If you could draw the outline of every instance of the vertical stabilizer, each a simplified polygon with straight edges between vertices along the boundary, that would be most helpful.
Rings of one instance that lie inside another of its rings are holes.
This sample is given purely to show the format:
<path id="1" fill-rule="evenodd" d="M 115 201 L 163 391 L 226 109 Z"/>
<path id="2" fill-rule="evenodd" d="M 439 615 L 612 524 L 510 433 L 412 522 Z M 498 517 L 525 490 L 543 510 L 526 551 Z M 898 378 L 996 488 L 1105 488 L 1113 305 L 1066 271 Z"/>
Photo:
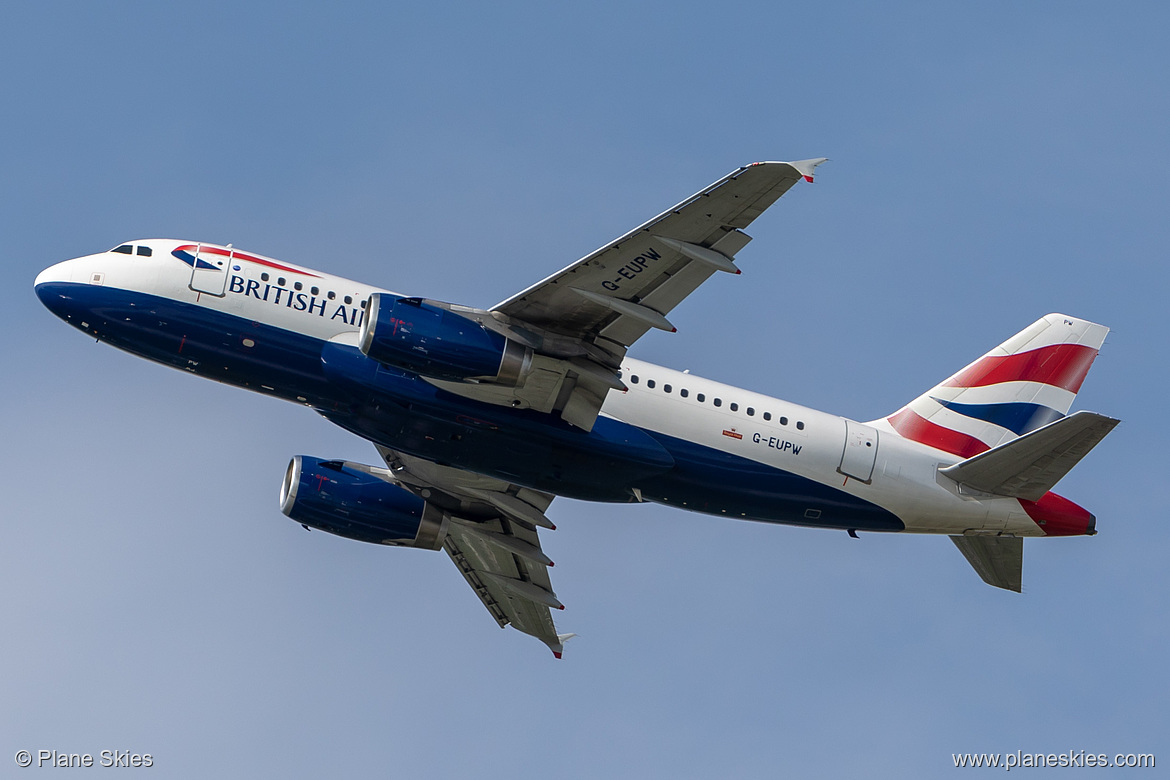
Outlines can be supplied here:
<path id="1" fill-rule="evenodd" d="M 972 457 L 1066 416 L 1109 330 L 1103 326 L 1062 314 L 1048 314 L 887 418 L 888 423 L 899 435 L 964 458 Z"/>

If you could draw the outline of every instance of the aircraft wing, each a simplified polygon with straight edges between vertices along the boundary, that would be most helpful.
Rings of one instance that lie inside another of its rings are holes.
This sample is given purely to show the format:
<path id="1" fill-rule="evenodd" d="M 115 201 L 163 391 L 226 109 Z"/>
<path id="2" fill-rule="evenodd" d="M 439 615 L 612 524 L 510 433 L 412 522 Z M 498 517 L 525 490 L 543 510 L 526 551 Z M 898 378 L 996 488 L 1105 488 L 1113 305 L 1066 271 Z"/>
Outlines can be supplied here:
<path id="1" fill-rule="evenodd" d="M 617 367 L 627 348 L 652 327 L 670 331 L 675 330 L 665 315 L 716 271 L 738 272 L 731 259 L 751 238 L 741 231 L 803 177 L 811 182 L 814 168 L 826 160 L 822 158 L 795 162 L 760 162 L 740 168 L 656 217 L 533 286 L 492 308 L 514 320 L 597 347 L 587 353 L 612 369 Z"/>
<path id="2" fill-rule="evenodd" d="M 504 317 L 514 333 L 540 353 L 534 362 L 532 387 L 519 388 L 503 399 L 495 388 L 442 387 L 491 403 L 506 403 L 557 412 L 569 423 L 589 431 L 610 389 L 625 389 L 616 373 L 628 347 L 651 328 L 675 331 L 665 315 L 717 271 L 739 273 L 732 257 L 751 240 L 742 230 L 803 177 L 812 182 L 814 169 L 826 158 L 790 162 L 761 162 L 742 167 L 656 217 L 533 286 L 496 305 L 491 311 Z"/>
<path id="3" fill-rule="evenodd" d="M 381 447 L 377 448 L 399 483 L 445 511 L 450 518 L 443 547 L 501 628 L 509 625 L 544 642 L 559 659 L 565 642 L 573 634 L 558 634 L 550 610 L 563 608 L 552 589 L 548 568 L 554 564 L 541 549 L 537 526 L 556 529 L 543 513 L 554 496 L 453 467 L 443 466 Z"/>

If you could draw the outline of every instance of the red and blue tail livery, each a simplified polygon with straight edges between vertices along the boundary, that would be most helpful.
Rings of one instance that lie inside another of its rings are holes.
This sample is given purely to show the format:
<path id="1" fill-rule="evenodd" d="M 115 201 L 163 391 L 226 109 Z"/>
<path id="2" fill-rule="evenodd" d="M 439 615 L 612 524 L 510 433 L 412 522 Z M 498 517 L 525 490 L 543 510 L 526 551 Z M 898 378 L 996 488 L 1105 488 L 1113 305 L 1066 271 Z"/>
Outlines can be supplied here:
<path id="1" fill-rule="evenodd" d="M 1066 416 L 1107 334 L 1108 328 L 1065 315 L 1049 314 L 890 416 L 887 422 L 899 435 L 955 455 L 970 457 L 1042 427 Z"/>
<path id="2" fill-rule="evenodd" d="M 51 312 L 87 335 L 158 363 L 311 408 L 376 447 L 379 466 L 299 454 L 290 460 L 280 491 L 280 510 L 300 525 L 371 544 L 444 551 L 498 624 L 535 636 L 559 658 L 568 639 L 552 618 L 564 605 L 554 590 L 540 536 L 555 529 L 548 510 L 557 495 L 598 502 L 658 503 L 712 515 L 844 531 L 947 534 L 983 580 L 1000 588 L 1021 590 L 1023 538 L 1093 535 L 1096 517 L 1051 490 L 1119 421 L 1071 407 L 1108 332 L 1103 326 L 1062 314 L 1047 315 L 887 417 L 865 423 L 635 359 L 628 351 L 650 328 L 674 333 L 670 312 L 714 275 L 735 275 L 751 222 L 825 160 L 819 159 L 746 165 L 547 278 L 487 309 L 405 295 L 227 246 L 182 240 L 144 239 L 54 265 L 36 277 L 36 294 Z"/>

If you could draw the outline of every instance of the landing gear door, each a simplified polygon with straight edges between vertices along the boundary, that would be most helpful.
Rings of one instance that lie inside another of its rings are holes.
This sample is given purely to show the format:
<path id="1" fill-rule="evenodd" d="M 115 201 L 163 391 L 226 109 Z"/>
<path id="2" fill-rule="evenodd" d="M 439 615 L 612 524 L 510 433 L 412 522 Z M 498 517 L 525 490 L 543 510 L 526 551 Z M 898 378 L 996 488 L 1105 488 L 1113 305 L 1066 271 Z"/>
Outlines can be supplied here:
<path id="1" fill-rule="evenodd" d="M 228 254 L 213 253 L 210 248 L 205 250 L 200 244 L 196 251 L 190 288 L 196 292 L 223 297 L 225 293 L 226 283 L 233 252 L 229 245 Z"/>
<path id="2" fill-rule="evenodd" d="M 875 464 L 878 445 L 878 431 L 860 423 L 846 420 L 846 437 L 841 461 L 838 471 L 847 476 L 865 483 L 871 482 Z"/>

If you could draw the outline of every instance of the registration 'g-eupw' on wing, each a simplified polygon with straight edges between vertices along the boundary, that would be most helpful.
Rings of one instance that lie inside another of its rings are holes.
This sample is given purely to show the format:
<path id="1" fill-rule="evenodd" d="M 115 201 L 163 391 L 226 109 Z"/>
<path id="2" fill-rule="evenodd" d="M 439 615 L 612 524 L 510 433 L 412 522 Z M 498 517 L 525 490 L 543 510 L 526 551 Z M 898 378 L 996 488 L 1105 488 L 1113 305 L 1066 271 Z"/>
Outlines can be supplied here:
<path id="1" fill-rule="evenodd" d="M 741 231 L 800 179 L 812 181 L 814 169 L 827 159 L 822 158 L 793 162 L 761 162 L 741 167 L 670 209 L 533 286 L 496 305 L 492 310 L 555 332 L 594 343 L 619 362 L 626 349 L 652 327 L 673 331 L 665 315 L 716 271 L 739 272 L 731 259 L 751 238 Z"/>
<path id="2" fill-rule="evenodd" d="M 491 308 L 493 312 L 507 316 L 514 325 L 530 325 L 550 342 L 559 341 L 578 345 L 576 385 L 558 405 L 563 417 L 574 424 L 589 430 L 607 391 L 616 385 L 608 373 L 618 368 L 627 348 L 651 328 L 675 331 L 666 315 L 716 271 L 739 273 L 732 259 L 751 239 L 742 230 L 802 178 L 812 182 L 814 169 L 826 159 L 819 158 L 794 162 L 761 162 L 741 167 L 668 210 L 535 285 Z"/>

